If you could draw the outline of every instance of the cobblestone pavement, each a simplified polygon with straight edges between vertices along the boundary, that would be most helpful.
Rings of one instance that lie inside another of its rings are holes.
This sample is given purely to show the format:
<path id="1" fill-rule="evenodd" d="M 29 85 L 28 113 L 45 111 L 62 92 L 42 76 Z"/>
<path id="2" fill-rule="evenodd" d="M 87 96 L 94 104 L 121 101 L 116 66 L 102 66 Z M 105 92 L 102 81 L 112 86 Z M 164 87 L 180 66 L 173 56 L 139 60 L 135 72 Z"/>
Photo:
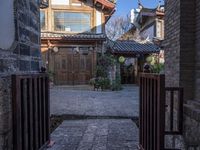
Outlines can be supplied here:
<path id="1" fill-rule="evenodd" d="M 55 142 L 54 146 L 53 147 L 48 149 L 49 150 L 135 150 L 137 149 L 138 139 L 138 129 L 134 123 L 129 119 L 102 119 L 94 120 L 90 119 L 92 120 L 65 121 L 53 132 L 51 137 Z"/>
<path id="2" fill-rule="evenodd" d="M 73 115 L 94 116 L 111 116 L 130 117 L 134 117 L 138 116 L 139 104 L 139 94 L 138 87 L 133 85 L 129 86 L 125 86 L 123 90 L 121 91 L 103 91 L 81 90 L 73 90 L 62 88 L 53 87 L 51 90 L 50 101 L 51 99 L 51 114 L 58 115 Z"/>

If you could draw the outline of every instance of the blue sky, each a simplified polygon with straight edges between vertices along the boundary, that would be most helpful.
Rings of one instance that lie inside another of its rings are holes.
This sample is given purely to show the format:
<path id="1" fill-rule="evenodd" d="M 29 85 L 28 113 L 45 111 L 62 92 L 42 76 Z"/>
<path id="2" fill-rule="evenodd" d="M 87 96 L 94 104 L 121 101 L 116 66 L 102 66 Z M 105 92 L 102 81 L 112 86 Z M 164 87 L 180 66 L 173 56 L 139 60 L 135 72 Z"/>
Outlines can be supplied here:
<path id="1" fill-rule="evenodd" d="M 115 15 L 120 16 L 126 15 L 131 12 L 129 11 L 134 8 L 137 8 L 138 4 L 138 2 L 137 4 L 138 0 L 117 0 L 117 5 Z M 141 3 L 145 6 L 143 7 L 151 8 L 155 8 L 158 4 L 160 0 L 141 0 Z M 163 4 L 163 0 L 161 0 L 162 2 Z"/>

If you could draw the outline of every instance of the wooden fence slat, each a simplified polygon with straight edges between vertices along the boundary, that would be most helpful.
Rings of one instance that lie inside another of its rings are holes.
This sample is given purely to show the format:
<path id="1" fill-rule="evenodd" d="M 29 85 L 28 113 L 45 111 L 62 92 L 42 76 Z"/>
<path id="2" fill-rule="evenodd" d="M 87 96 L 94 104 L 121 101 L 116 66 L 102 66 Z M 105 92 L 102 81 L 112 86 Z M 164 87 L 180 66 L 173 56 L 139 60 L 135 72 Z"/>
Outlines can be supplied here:
<path id="1" fill-rule="evenodd" d="M 41 78 L 39 78 L 37 79 L 37 83 L 38 89 L 37 87 L 38 93 L 38 133 L 39 147 L 43 146 L 42 145 L 42 109 L 41 104 L 42 106 L 41 101 Z"/>
<path id="2" fill-rule="evenodd" d="M 26 79 L 22 79 L 21 81 L 21 85 L 22 89 L 21 87 L 22 100 L 21 98 L 22 102 L 22 106 L 21 104 L 22 110 L 22 132 L 23 148 L 21 149 L 25 150 L 29 149 L 28 148 L 29 143 L 28 142 L 28 118 L 27 111 L 28 113 L 27 105 L 28 107 L 27 102 L 27 94 L 28 96 L 27 87 L 27 81 Z"/>
<path id="3" fill-rule="evenodd" d="M 27 100 L 28 104 L 28 111 L 29 109 L 28 114 L 28 130 L 29 136 L 28 134 L 29 138 L 29 150 L 33 150 L 33 104 L 32 93 L 33 95 L 32 91 L 33 93 L 32 86 L 32 79 L 30 78 L 28 78 L 28 87 L 27 85 L 28 93 L 28 102 Z"/>
<path id="4" fill-rule="evenodd" d="M 45 99 L 46 113 L 46 128 L 45 126 L 46 132 L 46 141 L 50 139 L 50 116 L 49 118 L 50 114 L 50 91 L 47 89 L 50 89 L 49 84 L 49 78 L 47 77 L 45 77 Z"/>
<path id="5" fill-rule="evenodd" d="M 38 149 L 39 147 L 39 143 L 38 136 L 39 138 L 38 132 L 39 134 L 38 127 L 39 129 L 38 123 L 39 125 L 38 120 L 39 122 L 38 115 L 38 98 L 37 83 L 37 78 L 33 78 L 33 116 L 34 120 L 33 118 L 34 125 L 33 130 L 34 128 L 34 139 L 33 137 L 34 141 L 34 149 Z"/>
<path id="6" fill-rule="evenodd" d="M 17 148 L 15 149 L 18 150 L 22 150 L 22 128 L 21 119 L 22 121 L 21 114 L 21 92 L 19 90 L 21 87 L 20 81 L 16 75 L 12 75 L 12 97 L 13 105 L 12 103 L 13 109 L 13 129 L 16 129 L 14 130 L 13 131 L 13 147 Z M 17 112 L 19 113 L 14 113 Z"/>

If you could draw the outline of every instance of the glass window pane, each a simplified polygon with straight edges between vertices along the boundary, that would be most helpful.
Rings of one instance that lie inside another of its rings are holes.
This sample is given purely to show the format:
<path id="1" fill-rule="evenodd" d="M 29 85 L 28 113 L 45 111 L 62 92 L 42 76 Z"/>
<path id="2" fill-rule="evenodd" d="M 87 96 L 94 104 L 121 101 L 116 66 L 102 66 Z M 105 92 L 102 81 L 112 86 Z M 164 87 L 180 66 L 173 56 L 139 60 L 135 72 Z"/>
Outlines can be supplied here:
<path id="1" fill-rule="evenodd" d="M 89 13 L 84 13 L 68 12 L 54 12 L 54 19 L 55 31 L 59 31 L 76 32 L 86 32 L 90 31 L 90 17 L 91 17 Z"/>
<path id="2" fill-rule="evenodd" d="M 40 14 L 40 24 L 41 30 L 45 30 L 46 29 L 45 22 L 45 12 L 41 11 Z"/>

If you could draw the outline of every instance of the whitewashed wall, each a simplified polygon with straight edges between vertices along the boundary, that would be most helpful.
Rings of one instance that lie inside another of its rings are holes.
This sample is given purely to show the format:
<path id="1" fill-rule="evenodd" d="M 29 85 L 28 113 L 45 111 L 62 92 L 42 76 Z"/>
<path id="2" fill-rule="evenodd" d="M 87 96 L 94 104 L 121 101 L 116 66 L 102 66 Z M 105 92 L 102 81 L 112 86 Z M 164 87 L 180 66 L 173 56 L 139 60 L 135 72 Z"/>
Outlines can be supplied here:
<path id="1" fill-rule="evenodd" d="M 143 31 L 140 33 L 141 37 L 145 39 L 149 38 L 150 40 L 154 40 L 153 39 L 155 36 L 155 26 L 153 25 L 151 26 L 147 29 Z"/>
<path id="2" fill-rule="evenodd" d="M 52 0 L 51 3 L 53 5 L 69 5 L 69 0 Z"/>
<path id="3" fill-rule="evenodd" d="M 96 12 L 96 33 L 102 33 L 102 16 L 101 12 L 97 11 Z"/>
<path id="4" fill-rule="evenodd" d="M 12 45 L 14 41 L 15 36 L 14 19 L 14 10 L 13 6 L 14 4 L 14 0 L 0 0 L 0 31 L 0 48 L 3 49 L 9 49 Z"/>

